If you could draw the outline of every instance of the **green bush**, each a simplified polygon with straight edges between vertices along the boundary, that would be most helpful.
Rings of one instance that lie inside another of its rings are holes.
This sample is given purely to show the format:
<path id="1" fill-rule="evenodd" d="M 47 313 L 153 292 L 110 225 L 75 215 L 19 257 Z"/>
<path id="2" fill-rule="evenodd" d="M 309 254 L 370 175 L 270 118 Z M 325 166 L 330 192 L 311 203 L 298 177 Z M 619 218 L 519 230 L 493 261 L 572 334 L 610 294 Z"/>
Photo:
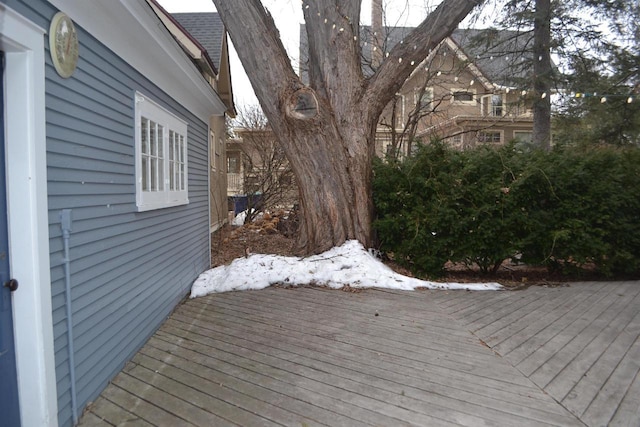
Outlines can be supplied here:
<path id="1" fill-rule="evenodd" d="M 450 149 L 438 142 L 418 148 L 416 154 L 401 162 L 384 163 L 378 160 L 374 167 L 374 201 L 378 217 L 374 224 L 383 250 L 394 255 L 397 261 L 416 271 L 432 275 L 441 273 L 447 261 L 476 265 L 484 272 L 494 272 L 505 259 L 517 258 L 526 263 L 563 271 L 592 266 L 604 274 L 636 274 L 640 272 L 640 182 L 640 150 L 636 148 L 592 147 L 588 149 L 559 149 L 549 152 L 519 150 L 514 144 L 498 148 L 483 147 L 463 152 Z"/>

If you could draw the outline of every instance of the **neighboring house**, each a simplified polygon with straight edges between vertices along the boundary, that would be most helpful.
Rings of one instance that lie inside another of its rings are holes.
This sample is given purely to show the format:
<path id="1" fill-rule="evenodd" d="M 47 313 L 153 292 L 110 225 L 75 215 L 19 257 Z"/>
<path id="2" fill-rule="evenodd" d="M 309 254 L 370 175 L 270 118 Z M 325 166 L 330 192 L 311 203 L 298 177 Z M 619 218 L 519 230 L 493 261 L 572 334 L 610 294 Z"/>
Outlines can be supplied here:
<path id="1" fill-rule="evenodd" d="M 245 166 L 248 160 L 247 156 L 244 152 L 242 145 L 243 141 L 241 138 L 232 138 L 227 140 L 226 148 L 227 160 L 227 196 L 231 197 L 244 194 L 244 182 Z"/>
<path id="2" fill-rule="evenodd" d="M 1 172 L 0 190 L 6 190 L 0 217 L 0 240 L 1 282 L 11 286 L 10 277 L 20 282 L 16 291 L 2 287 L 0 345 L 0 414 L 2 425 L 69 426 L 143 344 L 189 290 L 195 278 L 210 266 L 209 152 L 210 130 L 229 108 L 186 49 L 176 41 L 155 11 L 151 0 L 0 0 L 0 50 L 4 52 L 1 128 L 5 170 Z M 75 34 L 67 18 L 75 24 Z"/>
<path id="3" fill-rule="evenodd" d="M 480 144 L 502 144 L 515 139 L 530 143 L 533 125 L 532 100 L 528 97 L 526 87 L 530 86 L 529 71 L 530 63 L 526 58 L 526 41 L 523 36 L 515 32 L 490 30 L 456 30 L 451 36 L 446 38 L 414 71 L 397 95 L 395 104 L 388 107 L 382 115 L 377 131 L 378 153 L 384 152 L 393 142 L 401 142 L 400 152 L 406 152 L 413 141 L 427 142 L 434 137 L 444 139 L 452 146 L 463 149 Z M 410 28 L 393 28 L 387 35 L 386 42 L 391 46 L 395 45 Z"/>
<path id="4" fill-rule="evenodd" d="M 233 99 L 227 38 L 225 27 L 217 13 L 178 13 L 170 15 L 161 8 L 156 7 L 159 15 L 167 27 L 189 55 L 195 60 L 200 70 L 206 75 L 209 82 L 215 89 L 227 107 L 226 115 L 233 118 L 236 114 Z M 210 187 L 211 231 L 218 229 L 227 219 L 227 190 L 226 147 L 227 133 L 225 116 L 212 117 L 210 124 L 209 138 L 210 142 Z"/>
<path id="5" fill-rule="evenodd" d="M 290 165 L 272 130 L 268 126 L 263 129 L 234 128 L 235 137 L 227 140 L 227 162 L 228 182 L 227 193 L 230 198 L 231 204 L 230 209 L 236 214 L 246 209 L 248 205 L 265 205 L 269 208 L 276 209 L 290 209 L 298 200 L 298 191 Z"/>
<path id="6" fill-rule="evenodd" d="M 397 95 L 395 101 L 388 106 L 380 117 L 376 138 L 376 151 L 380 156 L 392 148 L 405 155 L 416 141 L 428 142 L 433 137 L 444 139 L 453 146 L 460 148 L 468 148 L 480 143 L 501 144 L 513 139 L 530 142 L 533 125 L 531 101 L 525 88 L 530 86 L 530 55 L 527 51 L 528 39 L 517 32 L 490 30 L 457 30 L 443 41 L 422 63 L 418 64 Z M 362 26 L 361 31 L 363 73 L 370 76 L 394 45 L 403 42 L 404 36 L 414 29 L 407 27 L 376 27 Z M 305 26 L 301 24 L 300 75 L 307 82 L 307 39 Z"/>

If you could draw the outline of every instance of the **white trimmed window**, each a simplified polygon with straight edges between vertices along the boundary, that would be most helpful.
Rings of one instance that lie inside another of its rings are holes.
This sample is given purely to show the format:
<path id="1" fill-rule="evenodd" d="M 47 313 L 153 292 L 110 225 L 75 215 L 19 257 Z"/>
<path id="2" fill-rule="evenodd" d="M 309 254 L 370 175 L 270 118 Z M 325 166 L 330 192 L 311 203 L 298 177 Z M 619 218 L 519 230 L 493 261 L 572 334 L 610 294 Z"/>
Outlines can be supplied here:
<path id="1" fill-rule="evenodd" d="M 209 138 L 210 160 L 210 166 L 212 171 L 215 172 L 218 167 L 217 159 L 218 153 L 216 142 L 216 136 L 214 131 L 210 129 L 209 134 Z"/>
<path id="2" fill-rule="evenodd" d="M 461 148 L 463 143 L 463 139 L 462 134 L 456 134 L 449 138 L 449 144 L 454 147 L 459 148 Z"/>
<path id="3" fill-rule="evenodd" d="M 531 143 L 533 140 L 532 135 L 532 131 L 514 131 L 514 139 L 520 141 L 518 142 Z"/>
<path id="4" fill-rule="evenodd" d="M 462 89 L 452 88 L 451 91 L 451 102 L 454 102 L 466 104 L 475 104 L 476 102 L 475 97 L 476 99 L 476 93 L 475 89 Z"/>
<path id="5" fill-rule="evenodd" d="M 136 93 L 135 100 L 136 134 L 135 138 L 136 150 L 136 202 L 138 211 L 144 211 L 181 205 L 188 204 L 188 187 L 187 170 L 188 166 L 187 151 L 187 123 L 182 120 L 140 93 Z"/>
<path id="6" fill-rule="evenodd" d="M 482 115 L 487 116 L 500 117 L 504 115 L 504 106 L 503 99 L 502 95 L 499 94 L 483 95 L 482 100 L 481 106 L 482 110 Z"/>
<path id="7" fill-rule="evenodd" d="M 500 144 L 502 141 L 502 131 L 480 131 L 477 135 L 477 139 L 479 143 L 492 144 Z"/>
<path id="8" fill-rule="evenodd" d="M 433 88 L 429 87 L 423 90 L 422 92 L 421 88 L 414 88 L 414 108 L 417 107 L 420 111 L 424 111 L 431 108 L 431 104 L 433 100 Z"/>

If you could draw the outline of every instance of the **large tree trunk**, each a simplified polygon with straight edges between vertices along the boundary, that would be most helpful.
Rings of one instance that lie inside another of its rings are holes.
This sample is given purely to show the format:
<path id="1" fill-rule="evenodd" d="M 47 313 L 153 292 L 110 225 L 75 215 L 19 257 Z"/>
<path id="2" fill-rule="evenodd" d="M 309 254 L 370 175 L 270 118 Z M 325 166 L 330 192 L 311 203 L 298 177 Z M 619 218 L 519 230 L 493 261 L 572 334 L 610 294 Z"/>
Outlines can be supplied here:
<path id="1" fill-rule="evenodd" d="M 553 71 L 550 53 L 551 33 L 550 29 L 551 9 L 551 0 L 535 0 L 533 60 L 534 60 L 533 70 L 534 74 L 534 80 L 533 84 L 535 95 L 535 99 L 533 105 L 533 125 L 532 140 L 535 145 L 544 149 L 549 150 L 551 145 L 551 99 L 552 75 Z"/>
<path id="2" fill-rule="evenodd" d="M 372 242 L 372 219 L 371 176 L 376 124 L 383 109 L 390 102 L 413 70 L 439 42 L 451 33 L 462 19 L 482 0 L 445 0 L 421 24 L 390 52 L 373 76 L 367 79 L 362 75 L 359 22 L 361 0 L 315 0 L 302 2 L 309 44 L 309 86 L 305 86 L 293 70 L 271 17 L 258 0 L 214 0 L 272 129 L 283 146 L 299 183 L 302 214 L 302 227 L 300 231 L 300 246 L 303 253 L 318 253 L 351 239 L 356 239 L 368 247 Z"/>

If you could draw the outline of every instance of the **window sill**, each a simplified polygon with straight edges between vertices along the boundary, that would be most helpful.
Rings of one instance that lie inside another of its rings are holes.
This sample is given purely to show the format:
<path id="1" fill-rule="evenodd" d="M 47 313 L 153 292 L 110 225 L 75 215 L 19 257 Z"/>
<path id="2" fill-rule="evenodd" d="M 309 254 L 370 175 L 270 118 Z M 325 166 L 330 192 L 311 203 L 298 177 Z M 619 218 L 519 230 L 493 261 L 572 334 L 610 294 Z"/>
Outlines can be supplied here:
<path id="1" fill-rule="evenodd" d="M 190 200 L 186 200 L 182 200 L 170 202 L 154 203 L 141 204 L 137 204 L 137 212 L 143 212 L 168 208 L 179 206 L 188 205 Z"/>

